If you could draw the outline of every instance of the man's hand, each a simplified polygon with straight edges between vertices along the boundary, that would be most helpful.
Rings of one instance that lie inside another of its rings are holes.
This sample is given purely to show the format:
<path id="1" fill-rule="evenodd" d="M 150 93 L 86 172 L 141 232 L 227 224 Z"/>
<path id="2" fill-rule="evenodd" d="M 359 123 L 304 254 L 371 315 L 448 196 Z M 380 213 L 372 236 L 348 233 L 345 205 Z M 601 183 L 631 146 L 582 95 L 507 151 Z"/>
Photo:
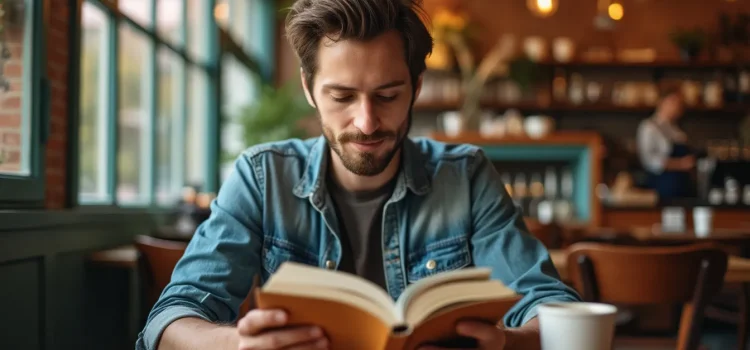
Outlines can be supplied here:
<path id="1" fill-rule="evenodd" d="M 287 327 L 287 314 L 280 310 L 264 310 L 254 309 L 247 313 L 238 323 L 237 328 L 240 338 L 238 350 L 274 350 L 278 349 L 291 350 L 313 350 L 328 349 L 329 343 L 320 328 L 312 326 L 298 327 Z"/>
<path id="2" fill-rule="evenodd" d="M 497 326 L 486 323 L 471 321 L 458 322 L 457 329 L 457 333 L 462 336 L 473 338 L 478 341 L 478 347 L 475 349 L 484 350 L 501 350 L 505 349 L 506 341 L 505 331 Z M 434 346 L 427 346 L 423 347 L 420 347 L 419 350 L 442 350 L 446 348 Z"/>
<path id="3" fill-rule="evenodd" d="M 505 329 L 495 325 L 481 322 L 469 321 L 463 321 L 458 323 L 457 328 L 457 333 L 462 336 L 477 339 L 477 350 L 541 350 L 541 344 L 539 334 L 539 325 L 538 318 L 534 318 L 519 328 Z M 444 348 L 433 346 L 425 346 L 418 350 L 443 350 Z"/>

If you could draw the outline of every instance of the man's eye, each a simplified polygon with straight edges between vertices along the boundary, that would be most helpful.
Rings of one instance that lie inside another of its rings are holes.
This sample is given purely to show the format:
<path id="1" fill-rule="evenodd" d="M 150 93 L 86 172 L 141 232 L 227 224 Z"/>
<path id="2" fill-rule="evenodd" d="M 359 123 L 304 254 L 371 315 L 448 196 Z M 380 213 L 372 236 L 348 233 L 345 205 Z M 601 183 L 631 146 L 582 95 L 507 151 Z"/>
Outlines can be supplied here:
<path id="1" fill-rule="evenodd" d="M 399 95 L 395 94 L 393 95 L 388 96 L 384 95 L 378 95 L 378 97 L 381 101 L 388 102 L 394 101 L 397 97 Z"/>
<path id="2" fill-rule="evenodd" d="M 332 100 L 333 100 L 336 102 L 337 102 L 341 103 L 350 101 L 352 98 L 352 96 L 350 95 L 348 96 L 331 96 Z"/>

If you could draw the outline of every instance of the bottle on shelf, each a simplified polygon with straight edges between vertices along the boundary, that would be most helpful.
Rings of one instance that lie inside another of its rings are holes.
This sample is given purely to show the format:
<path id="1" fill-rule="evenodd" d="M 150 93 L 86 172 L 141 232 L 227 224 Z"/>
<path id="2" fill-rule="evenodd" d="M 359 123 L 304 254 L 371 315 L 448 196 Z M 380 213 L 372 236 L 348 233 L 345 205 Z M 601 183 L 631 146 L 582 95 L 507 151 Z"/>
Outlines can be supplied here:
<path id="1" fill-rule="evenodd" d="M 565 222 L 571 221 L 574 217 L 573 198 L 573 191 L 574 193 L 572 171 L 567 167 L 563 169 L 561 177 L 561 197 L 555 201 L 554 214 L 556 221 Z"/>
<path id="2" fill-rule="evenodd" d="M 535 173 L 531 175 L 531 180 L 529 188 L 530 196 L 528 212 L 530 217 L 539 220 L 539 213 L 538 211 L 539 205 L 544 199 L 544 185 L 542 182 L 542 177 L 540 173 Z"/>
<path id="3" fill-rule="evenodd" d="M 518 173 L 515 177 L 513 185 L 514 200 L 516 204 L 521 207 L 524 213 L 528 213 L 528 209 L 526 205 L 527 201 L 528 193 L 528 189 L 527 185 L 526 176 L 524 173 Z"/>
<path id="4" fill-rule="evenodd" d="M 557 194 L 557 176 L 554 167 L 547 167 L 544 179 L 544 198 L 539 203 L 536 209 L 537 220 L 543 224 L 548 224 L 554 221 L 554 205 Z"/>

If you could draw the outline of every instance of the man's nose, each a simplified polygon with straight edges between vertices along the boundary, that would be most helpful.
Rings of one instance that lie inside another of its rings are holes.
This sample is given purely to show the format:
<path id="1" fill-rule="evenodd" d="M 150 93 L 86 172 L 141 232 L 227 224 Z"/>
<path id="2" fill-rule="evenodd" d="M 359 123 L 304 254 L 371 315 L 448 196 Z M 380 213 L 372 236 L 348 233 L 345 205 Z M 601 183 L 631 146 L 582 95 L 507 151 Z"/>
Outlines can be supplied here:
<path id="1" fill-rule="evenodd" d="M 368 98 L 364 98 L 360 104 L 360 106 L 356 112 L 353 124 L 358 129 L 363 133 L 367 135 L 373 134 L 379 127 L 379 121 L 376 115 L 372 101 Z"/>

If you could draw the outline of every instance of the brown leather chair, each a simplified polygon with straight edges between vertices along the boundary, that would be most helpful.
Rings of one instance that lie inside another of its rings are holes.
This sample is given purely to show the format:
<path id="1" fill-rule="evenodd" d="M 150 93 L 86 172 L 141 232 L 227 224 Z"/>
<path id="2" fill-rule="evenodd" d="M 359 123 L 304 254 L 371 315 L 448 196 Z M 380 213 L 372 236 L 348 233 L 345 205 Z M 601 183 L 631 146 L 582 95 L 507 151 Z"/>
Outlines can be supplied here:
<path id="1" fill-rule="evenodd" d="M 642 247 L 622 246 L 600 243 L 578 243 L 569 247 L 568 265 L 571 282 L 586 301 L 603 302 L 618 305 L 664 305 L 675 304 L 682 305 L 682 314 L 679 325 L 676 350 L 696 350 L 700 347 L 701 329 L 706 305 L 721 288 L 726 270 L 728 258 L 726 252 L 711 244 L 700 244 L 670 247 Z"/>
<path id="2" fill-rule="evenodd" d="M 186 242 L 161 239 L 150 236 L 141 235 L 136 237 L 135 241 L 135 245 L 139 253 L 139 268 L 141 276 L 143 295 L 143 307 L 147 314 L 156 302 L 164 289 L 170 282 L 173 270 L 187 248 Z M 253 306 L 252 289 L 240 307 L 239 313 L 240 317 L 246 314 Z"/>
<path id="3" fill-rule="evenodd" d="M 143 300 L 145 309 L 150 309 L 157 301 L 161 293 L 170 281 L 173 270 L 177 263 L 183 255 L 188 243 L 177 241 L 167 240 L 144 235 L 136 236 L 135 245 L 139 254 L 139 266 L 144 297 Z"/>

